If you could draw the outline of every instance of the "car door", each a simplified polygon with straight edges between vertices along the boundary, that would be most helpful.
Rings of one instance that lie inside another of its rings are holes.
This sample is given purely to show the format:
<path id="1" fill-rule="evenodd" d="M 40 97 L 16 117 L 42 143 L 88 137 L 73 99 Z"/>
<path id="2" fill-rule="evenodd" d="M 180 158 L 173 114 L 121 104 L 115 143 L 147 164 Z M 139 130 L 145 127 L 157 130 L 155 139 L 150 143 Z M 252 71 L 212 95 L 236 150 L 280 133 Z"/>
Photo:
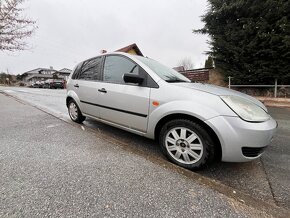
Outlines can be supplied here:
<path id="1" fill-rule="evenodd" d="M 84 114 L 99 118 L 99 109 L 96 105 L 97 102 L 100 95 L 98 91 L 100 84 L 101 73 L 102 67 L 102 57 L 100 56 L 101 57 L 96 57 L 83 62 L 84 63 L 80 66 L 79 72 L 74 81 L 74 89 L 78 96 L 80 101 L 80 108 L 82 112 Z"/>
<path id="2" fill-rule="evenodd" d="M 124 82 L 123 77 L 124 73 L 140 74 L 140 67 L 130 59 L 124 56 L 118 55 L 108 55 L 105 59 L 103 70 L 103 79 L 101 85 L 99 101 L 100 109 L 100 118 L 104 120 L 146 133 L 147 128 L 148 114 L 150 95 L 150 88 L 145 86 L 146 80 L 142 85 L 134 84 L 129 84 Z"/>

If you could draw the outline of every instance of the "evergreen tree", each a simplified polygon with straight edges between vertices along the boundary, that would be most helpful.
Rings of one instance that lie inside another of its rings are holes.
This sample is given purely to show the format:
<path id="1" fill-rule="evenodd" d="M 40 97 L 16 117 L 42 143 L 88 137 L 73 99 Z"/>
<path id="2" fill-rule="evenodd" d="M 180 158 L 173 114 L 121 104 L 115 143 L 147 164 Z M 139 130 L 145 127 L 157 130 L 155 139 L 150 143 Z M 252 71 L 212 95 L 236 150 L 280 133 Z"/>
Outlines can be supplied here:
<path id="1" fill-rule="evenodd" d="M 205 62 L 205 68 L 212 68 L 213 66 L 213 58 L 210 56 L 208 56 L 208 58 Z"/>
<path id="2" fill-rule="evenodd" d="M 211 51 L 207 53 L 214 57 L 215 66 L 227 76 L 233 76 L 235 84 L 258 83 L 274 83 L 274 79 L 276 78 L 285 83 L 290 82 L 290 0 L 284 0 L 208 0 L 209 4 L 208 10 L 201 20 L 205 23 L 204 29 L 194 30 L 195 33 L 209 34 L 210 38 Z"/>
<path id="3" fill-rule="evenodd" d="M 53 74 L 53 79 L 58 79 L 58 75 L 57 74 Z"/>

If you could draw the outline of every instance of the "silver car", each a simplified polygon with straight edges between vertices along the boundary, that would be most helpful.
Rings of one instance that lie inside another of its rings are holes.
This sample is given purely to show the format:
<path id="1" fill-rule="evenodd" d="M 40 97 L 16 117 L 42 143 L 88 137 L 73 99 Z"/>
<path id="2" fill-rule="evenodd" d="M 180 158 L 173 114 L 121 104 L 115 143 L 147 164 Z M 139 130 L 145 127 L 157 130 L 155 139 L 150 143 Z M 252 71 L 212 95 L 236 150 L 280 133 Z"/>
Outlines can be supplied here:
<path id="1" fill-rule="evenodd" d="M 183 167 L 190 169 L 198 169 L 210 163 L 215 159 L 230 162 L 240 162 L 249 161 L 260 157 L 264 150 L 270 143 L 277 126 L 276 121 L 269 115 L 265 106 L 254 98 L 236 91 L 208 84 L 193 83 L 181 74 L 149 58 L 123 53 L 107 53 L 79 63 L 70 76 L 67 83 L 67 97 L 66 102 L 71 119 L 75 122 L 82 123 L 87 116 L 102 122 L 149 138 L 158 140 L 163 152 L 169 160 Z"/>

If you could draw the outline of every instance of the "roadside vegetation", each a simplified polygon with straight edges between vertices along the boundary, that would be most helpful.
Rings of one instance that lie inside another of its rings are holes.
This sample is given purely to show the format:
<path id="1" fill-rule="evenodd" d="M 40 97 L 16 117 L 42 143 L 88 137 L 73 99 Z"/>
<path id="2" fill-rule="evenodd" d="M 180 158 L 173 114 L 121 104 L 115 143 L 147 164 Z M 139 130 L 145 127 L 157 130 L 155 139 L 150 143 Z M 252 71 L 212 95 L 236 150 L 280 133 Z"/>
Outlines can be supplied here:
<path id="1" fill-rule="evenodd" d="M 290 1 L 284 0 L 241 0 L 237 1 L 223 0 L 208 0 L 208 11 L 202 16 L 202 20 L 205 24 L 203 28 L 192 31 L 199 34 L 208 34 L 210 37 L 209 45 L 211 50 L 207 52 L 213 58 L 215 67 L 224 74 L 226 80 L 228 76 L 234 77 L 235 84 L 264 84 L 268 83 L 273 84 L 274 79 L 278 79 L 280 84 L 290 84 L 290 72 L 289 68 L 290 58 Z"/>
<path id="2" fill-rule="evenodd" d="M 28 48 L 27 41 L 26 43 L 25 39 L 31 36 L 34 32 L 36 28 L 35 21 L 32 20 L 23 15 L 23 11 L 24 9 L 20 7 L 24 0 L 1 0 L 0 3 L 0 51 L 13 51 L 24 50 Z"/>

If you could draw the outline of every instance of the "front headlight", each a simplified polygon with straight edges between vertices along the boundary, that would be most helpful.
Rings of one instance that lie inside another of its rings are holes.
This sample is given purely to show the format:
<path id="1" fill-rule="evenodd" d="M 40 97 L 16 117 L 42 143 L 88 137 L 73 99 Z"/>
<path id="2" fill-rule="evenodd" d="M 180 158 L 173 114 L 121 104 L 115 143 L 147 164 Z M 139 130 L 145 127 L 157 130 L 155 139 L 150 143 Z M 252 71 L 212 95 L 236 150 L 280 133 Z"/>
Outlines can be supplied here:
<path id="1" fill-rule="evenodd" d="M 244 120 L 251 122 L 262 122 L 268 120 L 270 117 L 262 108 L 250 101 L 240 97 L 236 96 L 221 96 L 221 98 L 236 114 Z"/>

